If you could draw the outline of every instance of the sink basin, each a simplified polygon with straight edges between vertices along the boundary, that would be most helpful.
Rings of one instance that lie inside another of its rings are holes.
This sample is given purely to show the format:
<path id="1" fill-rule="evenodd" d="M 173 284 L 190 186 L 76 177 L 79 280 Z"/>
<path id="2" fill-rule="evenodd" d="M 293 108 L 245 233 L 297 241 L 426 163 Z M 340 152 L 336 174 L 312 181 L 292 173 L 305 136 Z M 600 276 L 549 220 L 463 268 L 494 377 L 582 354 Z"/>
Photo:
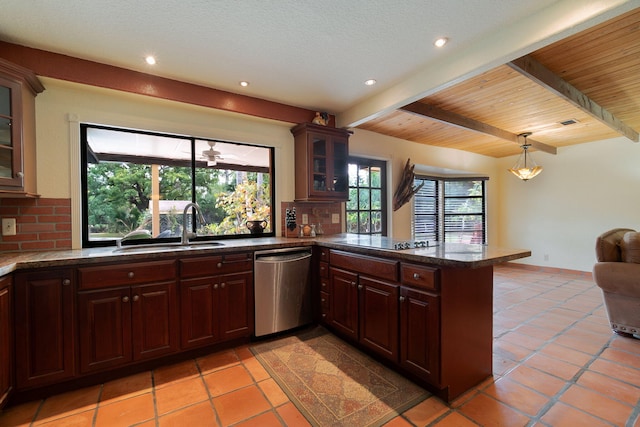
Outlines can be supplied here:
<path id="1" fill-rule="evenodd" d="M 207 241 L 203 241 L 199 242 L 194 242 L 184 245 L 180 243 L 170 243 L 148 244 L 124 246 L 114 249 L 113 252 L 124 253 L 150 252 L 169 251 L 177 251 L 195 249 L 209 249 L 223 246 L 224 243 Z"/>

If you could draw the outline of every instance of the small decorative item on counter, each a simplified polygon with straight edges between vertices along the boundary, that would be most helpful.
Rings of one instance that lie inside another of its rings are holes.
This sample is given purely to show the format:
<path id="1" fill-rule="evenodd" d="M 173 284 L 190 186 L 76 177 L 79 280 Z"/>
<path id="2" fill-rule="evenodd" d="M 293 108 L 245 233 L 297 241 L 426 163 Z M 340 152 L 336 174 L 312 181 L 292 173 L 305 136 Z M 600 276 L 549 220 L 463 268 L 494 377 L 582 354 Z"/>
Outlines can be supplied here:
<path id="1" fill-rule="evenodd" d="M 265 228 L 266 228 L 268 224 L 266 220 L 248 220 L 247 222 L 246 220 L 246 225 L 249 230 L 251 234 L 262 234 Z"/>
<path id="2" fill-rule="evenodd" d="M 316 112 L 315 115 L 314 120 L 313 118 L 312 123 L 321 125 L 325 126 L 328 124 L 329 120 L 329 114 L 325 112 Z"/>
<path id="3" fill-rule="evenodd" d="M 305 224 L 301 229 L 303 236 L 307 237 L 311 236 L 312 227 L 308 224 Z"/>
<path id="4" fill-rule="evenodd" d="M 322 224 L 320 223 L 318 223 L 316 229 L 316 234 L 319 235 L 323 235 L 324 233 L 324 229 L 323 231 Z"/>
<path id="5" fill-rule="evenodd" d="M 312 237 L 316 237 L 316 226 L 315 224 L 311 224 L 311 228 L 310 235 Z"/>

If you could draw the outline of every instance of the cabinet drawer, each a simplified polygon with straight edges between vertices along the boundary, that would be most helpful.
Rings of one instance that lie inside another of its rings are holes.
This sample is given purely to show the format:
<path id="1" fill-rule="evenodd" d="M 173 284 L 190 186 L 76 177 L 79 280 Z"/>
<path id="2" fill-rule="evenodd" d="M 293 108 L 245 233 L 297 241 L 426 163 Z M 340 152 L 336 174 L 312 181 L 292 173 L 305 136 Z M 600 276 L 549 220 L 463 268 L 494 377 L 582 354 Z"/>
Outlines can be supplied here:
<path id="1" fill-rule="evenodd" d="M 320 257 L 320 261 L 327 262 L 329 262 L 329 250 L 330 249 L 321 247 L 319 250 Z"/>
<path id="2" fill-rule="evenodd" d="M 403 284 L 405 284 L 427 289 L 438 290 L 439 286 L 438 279 L 439 275 L 437 269 L 418 265 L 406 264 L 401 264 L 401 280 Z"/>
<path id="3" fill-rule="evenodd" d="M 321 278 L 328 278 L 329 276 L 329 270 L 328 263 L 326 262 L 320 262 L 319 265 L 319 273 Z"/>
<path id="4" fill-rule="evenodd" d="M 205 256 L 181 259 L 180 261 L 180 277 L 185 278 L 200 277 L 248 271 L 253 271 L 253 258 L 252 253 L 246 253 L 228 254 L 212 256 Z"/>
<path id="5" fill-rule="evenodd" d="M 147 283 L 176 280 L 176 264 L 175 260 L 165 260 L 163 261 L 155 261 L 91 267 L 82 267 L 78 269 L 79 285 L 79 289 L 90 289 Z"/>
<path id="6" fill-rule="evenodd" d="M 337 267 L 359 273 L 363 273 L 369 276 L 394 281 L 398 281 L 398 261 L 388 260 L 362 255 L 345 252 L 337 250 L 330 250 L 330 263 L 332 267 Z"/>

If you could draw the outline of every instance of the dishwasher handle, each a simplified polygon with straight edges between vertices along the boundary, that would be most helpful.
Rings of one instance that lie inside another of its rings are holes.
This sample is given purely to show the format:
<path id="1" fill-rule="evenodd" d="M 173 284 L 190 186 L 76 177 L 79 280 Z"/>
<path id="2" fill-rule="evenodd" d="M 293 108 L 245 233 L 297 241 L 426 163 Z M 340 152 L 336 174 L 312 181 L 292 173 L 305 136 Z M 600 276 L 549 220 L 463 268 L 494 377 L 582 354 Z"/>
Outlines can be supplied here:
<path id="1" fill-rule="evenodd" d="M 311 253 L 305 252 L 297 252 L 295 253 L 269 254 L 256 255 L 255 260 L 256 262 L 275 263 L 282 263 L 295 262 L 311 258 Z"/>

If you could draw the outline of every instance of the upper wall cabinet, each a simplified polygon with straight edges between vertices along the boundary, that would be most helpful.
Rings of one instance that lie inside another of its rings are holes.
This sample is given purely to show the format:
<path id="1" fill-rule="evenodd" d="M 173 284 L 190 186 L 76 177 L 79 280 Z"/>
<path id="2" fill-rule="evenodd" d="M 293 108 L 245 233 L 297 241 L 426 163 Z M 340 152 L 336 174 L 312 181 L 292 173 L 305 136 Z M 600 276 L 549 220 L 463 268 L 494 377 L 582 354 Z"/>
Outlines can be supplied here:
<path id="1" fill-rule="evenodd" d="M 36 157 L 35 96 L 45 88 L 32 71 L 4 60 L 0 58 L 0 197 L 38 197 L 36 190 Z"/>
<path id="2" fill-rule="evenodd" d="M 349 131 L 307 123 L 303 123 L 291 129 L 295 139 L 295 201 L 348 201 L 348 140 L 350 135 Z"/>

